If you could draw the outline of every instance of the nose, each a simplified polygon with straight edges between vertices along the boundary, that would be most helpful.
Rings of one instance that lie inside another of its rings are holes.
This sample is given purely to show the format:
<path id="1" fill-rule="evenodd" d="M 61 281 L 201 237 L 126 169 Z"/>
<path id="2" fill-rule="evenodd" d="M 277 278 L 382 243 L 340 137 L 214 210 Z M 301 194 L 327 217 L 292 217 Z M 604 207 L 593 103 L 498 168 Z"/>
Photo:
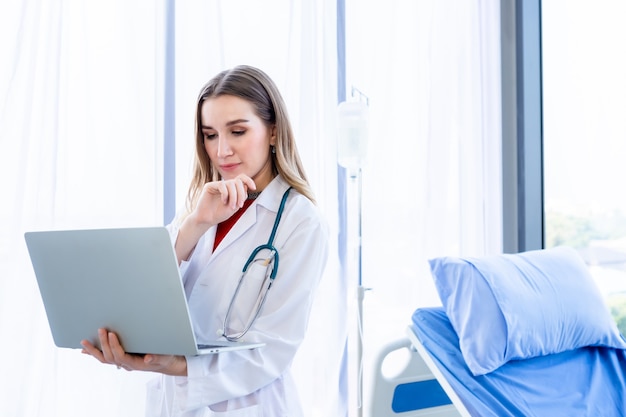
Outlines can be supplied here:
<path id="1" fill-rule="evenodd" d="M 228 156 L 232 154 L 232 151 L 228 143 L 227 139 L 222 139 L 224 138 L 220 137 L 218 139 L 218 157 L 221 158 Z"/>

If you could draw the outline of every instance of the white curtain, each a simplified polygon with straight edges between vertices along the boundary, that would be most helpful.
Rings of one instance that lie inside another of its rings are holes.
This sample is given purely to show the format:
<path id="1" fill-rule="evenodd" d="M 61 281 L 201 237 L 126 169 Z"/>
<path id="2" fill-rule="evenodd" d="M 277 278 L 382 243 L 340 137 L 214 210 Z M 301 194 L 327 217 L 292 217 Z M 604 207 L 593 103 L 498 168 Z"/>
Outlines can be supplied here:
<path id="1" fill-rule="evenodd" d="M 99 1 L 4 1 L 0 7 L 0 161 L 0 211 L 4 224 L 0 239 L 0 355 L 3 359 L 3 370 L 0 379 L 0 416 L 142 416 L 145 375 L 123 373 L 100 364 L 77 351 L 57 349 L 53 343 L 24 242 L 23 233 L 29 230 L 65 228 L 88 228 L 149 225 L 161 223 L 161 176 L 160 111 L 155 87 L 159 84 L 161 64 L 157 60 L 156 51 L 161 42 L 157 23 L 160 11 L 152 1 L 132 2 L 121 0 Z"/>
<path id="2" fill-rule="evenodd" d="M 412 313 L 417 307 L 440 305 L 426 260 L 439 256 L 471 256 L 501 252 L 500 61 L 499 2 L 494 0 L 393 0 L 382 3 L 377 1 L 347 0 L 347 69 L 348 95 L 354 86 L 369 98 L 370 123 L 368 149 L 362 176 L 362 238 L 363 286 L 372 289 L 365 293 L 362 318 L 364 344 L 362 369 L 365 381 L 363 402 L 367 410 L 373 398 L 372 387 L 375 357 L 383 345 L 404 336 Z M 350 387 L 354 393 L 356 376 L 353 371 Z M 354 394 L 350 404 L 359 401 Z"/>

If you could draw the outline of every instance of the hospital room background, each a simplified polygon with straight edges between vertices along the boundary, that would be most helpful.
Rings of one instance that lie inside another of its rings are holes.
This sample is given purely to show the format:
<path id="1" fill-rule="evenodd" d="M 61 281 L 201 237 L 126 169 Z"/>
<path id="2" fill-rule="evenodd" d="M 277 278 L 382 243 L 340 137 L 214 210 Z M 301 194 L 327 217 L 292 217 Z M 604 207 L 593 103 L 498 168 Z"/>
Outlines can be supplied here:
<path id="1" fill-rule="evenodd" d="M 439 256 L 472 256 L 570 245 L 583 256 L 623 332 L 626 321 L 626 196 L 621 179 L 626 176 L 626 109 L 625 4 L 619 0 L 390 0 L 270 0 L 52 1 L 10 0 L 0 5 L 0 213 L 4 223 L 0 237 L 0 416 L 142 416 L 145 383 L 152 375 L 117 371 L 73 350 L 55 348 L 22 236 L 27 230 L 150 226 L 166 224 L 182 206 L 190 175 L 195 97 L 201 86 L 215 73 L 241 63 L 262 67 L 277 83 L 287 102 L 300 150 L 321 209 L 331 229 L 331 256 L 317 295 L 307 337 L 293 366 L 307 417 L 370 416 L 375 375 L 374 358 L 385 345 L 402 337 L 416 307 L 441 305 L 426 260 Z M 359 103 L 358 145 L 343 161 L 337 151 L 342 139 L 339 106 L 341 102 Z M 402 356 L 384 365 L 389 376 L 402 367 Z"/>

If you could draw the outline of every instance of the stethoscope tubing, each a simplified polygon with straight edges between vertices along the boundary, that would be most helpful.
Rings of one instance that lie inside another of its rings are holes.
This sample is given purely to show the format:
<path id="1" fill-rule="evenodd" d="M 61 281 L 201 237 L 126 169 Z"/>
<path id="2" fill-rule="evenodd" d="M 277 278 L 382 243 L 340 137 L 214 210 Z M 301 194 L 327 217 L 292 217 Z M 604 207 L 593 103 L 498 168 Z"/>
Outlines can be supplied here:
<path id="1" fill-rule="evenodd" d="M 284 193 L 282 197 L 268 242 L 258 246 L 254 249 L 244 265 L 237 286 L 229 304 L 223 323 L 221 335 L 229 341 L 236 341 L 242 338 L 252 326 L 258 317 L 265 303 L 268 292 L 272 285 L 277 273 L 279 264 L 279 255 L 278 251 L 273 245 L 274 240 L 284 209 L 288 195 L 292 187 L 289 187 Z M 263 250 L 269 250 L 270 254 L 266 261 L 266 265 L 270 270 L 270 275 L 265 277 L 270 279 L 266 289 L 261 288 L 262 293 L 258 294 L 262 297 L 253 317 L 241 332 L 231 335 L 226 335 L 227 324 L 248 267 L 254 262 L 256 255 Z"/>

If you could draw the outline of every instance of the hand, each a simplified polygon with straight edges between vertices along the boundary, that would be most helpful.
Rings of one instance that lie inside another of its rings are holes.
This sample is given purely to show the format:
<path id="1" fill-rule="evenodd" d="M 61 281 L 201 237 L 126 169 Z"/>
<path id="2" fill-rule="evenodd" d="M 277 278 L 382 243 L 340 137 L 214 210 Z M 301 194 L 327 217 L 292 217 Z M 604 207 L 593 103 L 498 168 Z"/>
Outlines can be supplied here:
<path id="1" fill-rule="evenodd" d="M 102 351 L 86 340 L 80 341 L 83 348 L 82 353 L 91 355 L 102 363 L 115 365 L 120 369 L 122 368 L 128 371 L 136 370 L 157 372 L 169 375 L 183 376 L 187 376 L 187 364 L 184 356 L 146 354 L 142 356 L 140 355 L 126 353 L 120 343 L 119 339 L 115 333 L 104 329 L 98 329 L 98 335 Z"/>
<path id="2" fill-rule="evenodd" d="M 180 228 L 175 245 L 175 249 L 179 263 L 188 259 L 201 236 L 211 227 L 229 218 L 242 207 L 247 197 L 247 189 L 256 190 L 256 183 L 248 176 L 242 174 L 232 179 L 205 183 L 200 196 L 192 213 L 185 219 Z"/>
<path id="3" fill-rule="evenodd" d="M 213 225 L 220 223 L 232 216 L 235 212 L 241 208 L 248 197 L 248 190 L 256 190 L 256 185 L 253 179 L 243 174 L 229 180 L 215 181 L 205 184 L 192 215 L 195 219 L 197 223 Z"/>
<path id="4" fill-rule="evenodd" d="M 248 194 L 248 189 L 252 190 L 256 190 L 256 183 L 250 178 L 242 173 L 233 179 L 211 182 L 204 185 L 202 192 L 195 208 L 192 214 L 192 218 L 199 224 L 204 224 L 209 226 L 217 224 L 229 218 L 238 210 L 243 207 Z"/>

